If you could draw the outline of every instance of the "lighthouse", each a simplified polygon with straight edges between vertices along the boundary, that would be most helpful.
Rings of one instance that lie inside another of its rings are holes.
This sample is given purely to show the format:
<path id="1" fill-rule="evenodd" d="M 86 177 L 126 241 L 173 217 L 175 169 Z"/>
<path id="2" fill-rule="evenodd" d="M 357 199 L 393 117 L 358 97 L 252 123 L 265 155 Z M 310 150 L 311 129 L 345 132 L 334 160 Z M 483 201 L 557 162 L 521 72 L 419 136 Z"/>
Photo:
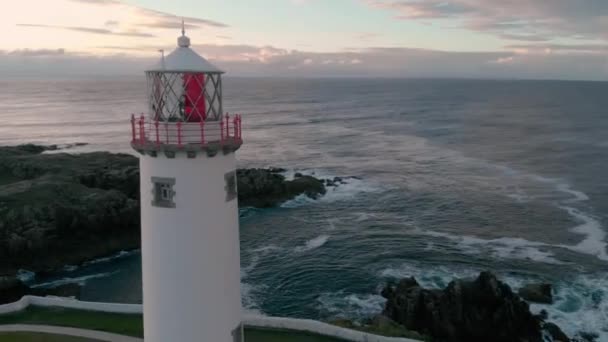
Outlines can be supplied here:
<path id="1" fill-rule="evenodd" d="M 191 49 L 190 40 L 182 29 L 177 48 L 167 55 L 163 55 L 157 65 L 146 71 L 148 114 L 131 115 L 131 145 L 140 155 L 141 228 L 144 323 L 144 337 L 146 342 L 229 342 L 242 341 L 240 275 L 239 229 L 238 215 L 235 153 L 241 145 L 241 117 L 223 112 L 222 71 Z"/>

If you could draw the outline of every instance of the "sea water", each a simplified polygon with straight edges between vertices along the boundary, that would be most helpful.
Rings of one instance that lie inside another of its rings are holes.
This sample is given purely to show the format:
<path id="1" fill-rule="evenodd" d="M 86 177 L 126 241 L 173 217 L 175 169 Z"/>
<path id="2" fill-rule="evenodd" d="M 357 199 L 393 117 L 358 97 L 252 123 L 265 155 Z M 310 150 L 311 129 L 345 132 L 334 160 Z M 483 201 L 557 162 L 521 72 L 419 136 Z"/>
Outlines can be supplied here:
<path id="1" fill-rule="evenodd" d="M 481 270 L 491 270 L 514 288 L 533 281 L 548 281 L 555 285 L 555 305 L 532 305 L 533 311 L 547 310 L 550 318 L 571 335 L 581 331 L 597 332 L 601 341 L 608 341 L 608 257 L 606 237 L 608 221 L 608 83 L 535 81 L 419 80 L 361 79 L 243 79 L 227 77 L 224 86 L 225 110 L 243 115 L 244 146 L 237 153 L 240 167 L 283 166 L 288 177 L 297 172 L 323 177 L 352 177 L 316 201 L 302 196 L 273 209 L 241 208 L 242 289 L 244 307 L 264 314 L 322 319 L 340 317 L 359 319 L 381 312 L 384 302 L 379 292 L 386 281 L 414 275 L 422 285 L 441 289 L 454 277 L 473 277 Z M 90 143 L 72 150 L 78 152 L 101 150 L 131 153 L 129 116 L 146 110 L 144 76 L 137 78 L 19 81 L 0 81 L 0 144 L 37 143 L 49 144 Z M 68 265 L 63 273 L 41 280 L 25 272 L 32 284 L 46 287 L 69 282 L 83 283 L 83 300 L 141 302 L 140 254 L 135 251 L 77 267 Z"/>

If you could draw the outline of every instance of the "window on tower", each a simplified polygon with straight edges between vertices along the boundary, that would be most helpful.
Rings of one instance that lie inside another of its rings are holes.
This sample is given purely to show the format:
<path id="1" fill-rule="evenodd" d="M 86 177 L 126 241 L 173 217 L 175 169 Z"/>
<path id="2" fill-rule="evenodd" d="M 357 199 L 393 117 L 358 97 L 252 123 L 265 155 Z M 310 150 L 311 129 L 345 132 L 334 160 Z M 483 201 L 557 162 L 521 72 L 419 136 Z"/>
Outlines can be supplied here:
<path id="1" fill-rule="evenodd" d="M 176 179 L 172 178 L 152 177 L 153 189 L 153 196 L 152 205 L 157 207 L 168 208 L 175 208 L 175 204 L 174 199 L 175 194 L 174 187 Z"/>
<path id="2" fill-rule="evenodd" d="M 226 199 L 226 201 L 230 201 L 236 198 L 237 196 L 237 188 L 236 173 L 235 171 L 231 171 L 225 174 L 225 189 L 227 194 Z"/>

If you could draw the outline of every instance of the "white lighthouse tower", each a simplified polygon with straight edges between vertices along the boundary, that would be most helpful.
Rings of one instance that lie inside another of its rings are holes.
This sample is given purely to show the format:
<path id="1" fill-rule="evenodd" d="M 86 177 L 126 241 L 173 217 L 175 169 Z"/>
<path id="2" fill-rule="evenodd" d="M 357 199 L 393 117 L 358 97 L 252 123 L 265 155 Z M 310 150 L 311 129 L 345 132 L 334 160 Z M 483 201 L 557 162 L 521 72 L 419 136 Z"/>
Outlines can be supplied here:
<path id="1" fill-rule="evenodd" d="M 240 279 L 239 229 L 237 200 L 235 151 L 242 145 L 240 116 L 223 114 L 222 72 L 190 48 L 190 41 L 182 29 L 182 36 L 178 38 L 178 47 L 147 72 L 149 114 L 132 117 L 132 147 L 140 153 L 140 168 L 144 326 L 145 342 L 233 342 L 242 340 Z"/>

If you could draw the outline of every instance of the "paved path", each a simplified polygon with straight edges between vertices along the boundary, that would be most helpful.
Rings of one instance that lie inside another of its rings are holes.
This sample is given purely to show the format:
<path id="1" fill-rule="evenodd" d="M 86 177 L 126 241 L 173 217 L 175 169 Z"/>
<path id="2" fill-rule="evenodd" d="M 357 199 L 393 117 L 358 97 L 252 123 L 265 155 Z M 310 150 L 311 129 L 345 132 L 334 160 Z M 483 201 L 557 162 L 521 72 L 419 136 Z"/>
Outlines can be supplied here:
<path id="1" fill-rule="evenodd" d="M 93 339 L 95 340 L 111 342 L 143 342 L 143 339 L 110 333 L 98 331 L 64 327 L 40 325 L 16 324 L 14 325 L 0 325 L 0 332 L 31 332 L 44 333 L 73 336 Z"/>

